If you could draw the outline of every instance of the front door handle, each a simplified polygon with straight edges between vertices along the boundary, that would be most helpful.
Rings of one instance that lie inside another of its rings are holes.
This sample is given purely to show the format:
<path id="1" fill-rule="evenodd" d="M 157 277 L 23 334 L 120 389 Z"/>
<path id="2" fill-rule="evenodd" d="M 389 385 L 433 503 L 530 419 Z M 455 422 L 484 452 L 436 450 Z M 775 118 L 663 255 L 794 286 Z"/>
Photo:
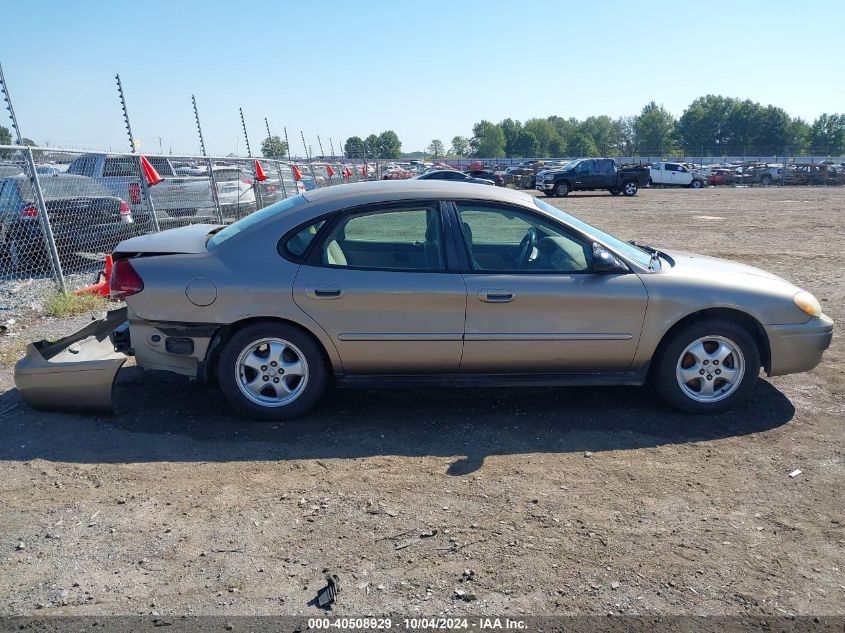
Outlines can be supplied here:
<path id="1" fill-rule="evenodd" d="M 480 301 L 491 303 L 507 303 L 513 301 L 515 295 L 511 291 L 504 289 L 480 289 L 477 295 Z"/>
<path id="2" fill-rule="evenodd" d="M 343 296 L 343 291 L 339 288 L 331 286 L 319 286 L 315 287 L 310 287 L 306 289 L 306 295 L 314 299 L 337 299 Z"/>

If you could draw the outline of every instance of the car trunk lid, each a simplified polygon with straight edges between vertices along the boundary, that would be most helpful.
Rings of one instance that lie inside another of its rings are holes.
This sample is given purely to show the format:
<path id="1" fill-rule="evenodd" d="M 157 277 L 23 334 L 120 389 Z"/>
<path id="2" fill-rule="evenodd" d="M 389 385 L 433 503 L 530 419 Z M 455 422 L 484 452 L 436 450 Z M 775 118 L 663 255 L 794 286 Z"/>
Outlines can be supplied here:
<path id="1" fill-rule="evenodd" d="M 196 224 L 188 226 L 170 229 L 156 233 L 134 237 L 119 243 L 114 250 L 115 258 L 146 254 L 194 254 L 206 252 L 206 243 L 209 233 L 222 227 L 220 225 L 206 224 Z"/>

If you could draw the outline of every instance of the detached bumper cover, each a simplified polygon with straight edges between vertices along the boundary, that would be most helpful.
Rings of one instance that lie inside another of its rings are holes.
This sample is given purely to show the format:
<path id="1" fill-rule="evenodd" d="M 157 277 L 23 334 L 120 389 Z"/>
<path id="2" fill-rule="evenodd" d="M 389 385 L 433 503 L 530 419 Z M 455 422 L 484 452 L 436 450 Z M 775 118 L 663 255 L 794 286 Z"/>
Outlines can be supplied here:
<path id="1" fill-rule="evenodd" d="M 126 355 L 116 351 L 111 336 L 112 332 L 127 320 L 127 309 L 121 309 L 107 312 L 105 318 L 91 323 L 74 334 L 52 343 L 45 341 L 28 344 L 25 357 L 15 364 L 14 380 L 23 400 L 33 408 L 50 410 L 112 412 L 112 388 L 116 374 L 126 360 Z"/>
<path id="2" fill-rule="evenodd" d="M 831 344 L 834 321 L 825 315 L 822 315 L 803 324 L 793 325 L 770 325 L 765 327 L 768 336 L 771 355 L 771 365 L 768 375 L 773 376 L 809 371 L 820 363 L 823 353 Z"/>

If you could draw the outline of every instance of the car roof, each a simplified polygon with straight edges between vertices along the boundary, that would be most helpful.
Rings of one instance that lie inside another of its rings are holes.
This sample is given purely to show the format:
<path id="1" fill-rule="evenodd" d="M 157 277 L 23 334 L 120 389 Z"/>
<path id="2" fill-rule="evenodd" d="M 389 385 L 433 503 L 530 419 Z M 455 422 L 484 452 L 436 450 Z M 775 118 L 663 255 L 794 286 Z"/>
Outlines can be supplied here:
<path id="1" fill-rule="evenodd" d="M 514 203 L 524 205 L 533 203 L 533 198 L 529 194 L 514 190 L 500 187 L 484 187 L 479 184 L 449 181 L 409 179 L 411 180 L 389 180 L 347 184 L 317 189 L 300 194 L 308 201 L 315 204 L 322 203 L 331 205 L 336 202 L 338 207 L 405 199 L 482 199 L 494 202 Z"/>

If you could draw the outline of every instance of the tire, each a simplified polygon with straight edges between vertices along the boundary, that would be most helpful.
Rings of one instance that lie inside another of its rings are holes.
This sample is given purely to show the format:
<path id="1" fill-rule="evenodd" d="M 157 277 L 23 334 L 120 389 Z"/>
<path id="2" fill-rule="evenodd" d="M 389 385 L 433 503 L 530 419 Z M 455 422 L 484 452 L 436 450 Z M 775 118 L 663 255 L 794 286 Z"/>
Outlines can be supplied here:
<path id="1" fill-rule="evenodd" d="M 691 182 L 690 187 L 694 189 L 698 189 L 702 188 L 703 184 L 701 180 L 697 179 L 695 179 Z"/>
<path id="2" fill-rule="evenodd" d="M 655 389 L 669 405 L 684 412 L 694 414 L 705 414 L 721 412 L 739 405 L 750 396 L 756 384 L 761 363 L 760 354 L 755 338 L 741 325 L 732 321 L 722 319 L 693 323 L 674 334 L 659 350 L 655 358 L 654 369 L 651 378 Z M 729 381 L 716 375 L 726 369 L 735 371 L 734 379 Z M 724 355 L 721 365 L 713 357 L 718 355 Z M 682 381 L 685 376 L 692 376 L 688 382 Z"/>
<path id="3" fill-rule="evenodd" d="M 766 186 L 771 186 L 773 181 L 772 176 L 767 174 L 762 176 L 761 175 L 760 183 L 761 185 Z"/>
<path id="4" fill-rule="evenodd" d="M 570 189 L 568 183 L 564 182 L 559 182 L 561 183 L 556 184 L 554 188 L 554 194 L 559 197 L 566 197 L 570 193 Z"/>
<path id="5" fill-rule="evenodd" d="M 624 196 L 629 197 L 635 196 L 637 194 L 639 187 L 636 181 L 631 180 L 624 183 L 622 188 L 622 192 Z"/>
<path id="6" fill-rule="evenodd" d="M 308 412 L 318 401 L 326 388 L 329 378 L 329 369 L 323 350 L 310 335 L 291 325 L 273 322 L 258 322 L 237 331 L 226 343 L 220 355 L 217 369 L 219 386 L 228 403 L 237 414 L 251 419 L 268 421 L 292 419 Z M 248 389 L 247 384 L 256 385 L 253 389 Z M 284 373 L 283 366 L 289 370 Z"/>
<path id="7" fill-rule="evenodd" d="M 608 190 L 611 195 L 616 196 L 620 195 L 622 193 L 622 189 L 618 187 L 613 187 L 615 188 L 611 188 Z"/>

